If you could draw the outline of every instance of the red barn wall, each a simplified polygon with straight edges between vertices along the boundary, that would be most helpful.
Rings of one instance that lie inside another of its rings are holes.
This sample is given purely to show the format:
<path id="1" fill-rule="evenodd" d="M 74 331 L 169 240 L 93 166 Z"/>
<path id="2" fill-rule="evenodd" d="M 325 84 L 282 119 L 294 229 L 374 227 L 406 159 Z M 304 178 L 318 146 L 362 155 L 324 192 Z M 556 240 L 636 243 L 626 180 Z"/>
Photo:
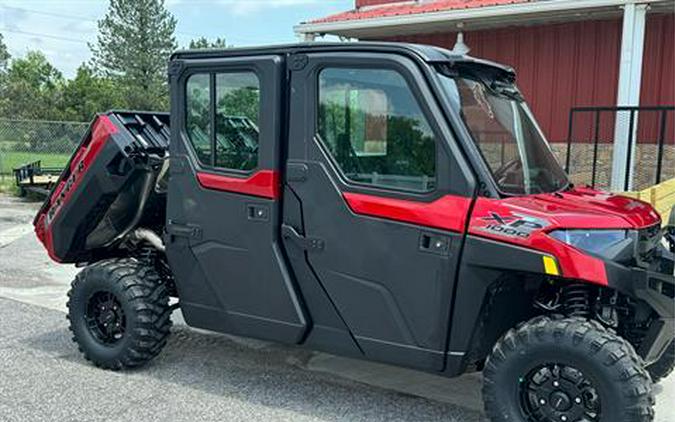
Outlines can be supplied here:
<path id="1" fill-rule="evenodd" d="M 642 81 L 641 102 L 645 105 L 675 105 L 675 14 L 659 14 L 657 15 L 648 15 L 645 37 L 645 42 Z"/>
<path id="2" fill-rule="evenodd" d="M 575 106 L 611 106 L 616 104 L 622 23 L 621 19 L 573 22 L 539 26 L 513 27 L 465 32 L 465 42 L 471 49 L 471 55 L 488 59 L 513 66 L 516 70 L 518 84 L 543 129 L 552 142 L 561 142 L 568 138 L 569 109 Z M 452 48 L 456 40 L 456 33 L 437 33 L 387 38 L 391 40 L 427 43 Z"/>
<path id="3" fill-rule="evenodd" d="M 641 104 L 646 106 L 675 105 L 675 14 L 657 14 L 648 16 L 645 39 L 641 93 Z M 661 135 L 661 122 L 662 114 L 658 112 L 640 113 L 639 126 L 639 139 L 644 142 L 656 142 Z M 675 144 L 675 113 L 670 112 L 665 115 L 667 120 L 666 125 L 665 139 L 666 143 L 671 145 Z"/>
<path id="4" fill-rule="evenodd" d="M 542 127 L 551 141 L 560 142 L 568 138 L 569 109 L 576 106 L 616 106 L 622 25 L 622 19 L 604 20 L 573 22 L 539 26 L 515 27 L 465 32 L 465 41 L 471 49 L 470 54 L 513 66 L 517 72 L 518 83 Z M 641 105 L 675 105 L 675 14 L 653 14 L 647 16 L 641 94 Z M 393 37 L 388 39 L 432 44 L 452 48 L 456 40 L 456 33 L 438 33 Z M 659 123 L 657 113 L 648 113 L 641 118 L 640 132 L 647 141 L 655 138 Z M 603 116 L 601 134 L 603 140 L 609 140 L 613 133 L 614 119 L 610 116 Z M 668 118 L 668 134 L 675 126 L 675 118 Z M 590 122 L 577 122 L 580 127 L 590 127 Z"/>

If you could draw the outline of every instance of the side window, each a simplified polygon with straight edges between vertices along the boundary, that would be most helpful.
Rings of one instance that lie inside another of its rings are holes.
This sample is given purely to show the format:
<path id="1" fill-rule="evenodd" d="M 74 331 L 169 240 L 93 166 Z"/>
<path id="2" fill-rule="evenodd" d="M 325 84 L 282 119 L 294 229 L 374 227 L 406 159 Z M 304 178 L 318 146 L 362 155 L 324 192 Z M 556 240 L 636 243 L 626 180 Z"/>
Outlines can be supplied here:
<path id="1" fill-rule="evenodd" d="M 425 192 L 435 189 L 436 153 L 436 142 L 432 131 L 405 79 L 397 71 L 384 69 L 366 69 L 328 68 L 320 72 L 319 79 L 319 108 L 318 129 L 319 135 L 346 177 L 353 182 L 381 187 Z"/>
<path id="2" fill-rule="evenodd" d="M 240 72 L 238 73 L 196 74 L 189 77 L 186 88 L 186 128 L 189 139 L 201 164 L 224 169 L 246 171 L 256 168 L 258 164 L 258 155 L 259 133 L 258 125 L 260 106 L 260 83 L 254 72 Z M 211 104 L 215 97 L 215 104 Z"/>
<path id="3" fill-rule="evenodd" d="M 196 153 L 198 159 L 203 165 L 211 165 L 211 143 L 210 138 L 211 128 L 210 105 L 210 76 L 207 74 L 196 74 L 189 77 L 186 89 L 186 113 L 187 119 L 186 124 L 186 128 L 189 139 Z"/>
<path id="4" fill-rule="evenodd" d="M 251 170 L 258 166 L 258 149 L 259 135 L 258 124 L 260 105 L 260 88 L 257 76 L 251 72 L 244 73 L 225 73 L 216 75 L 216 142 L 215 165 L 224 168 L 240 170 Z"/>

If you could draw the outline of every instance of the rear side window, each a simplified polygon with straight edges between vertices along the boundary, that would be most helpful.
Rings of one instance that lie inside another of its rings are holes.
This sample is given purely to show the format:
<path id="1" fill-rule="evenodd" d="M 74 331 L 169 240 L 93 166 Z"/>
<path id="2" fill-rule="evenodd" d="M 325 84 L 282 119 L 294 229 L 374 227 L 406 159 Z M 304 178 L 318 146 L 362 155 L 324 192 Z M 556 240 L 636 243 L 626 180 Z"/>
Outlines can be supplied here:
<path id="1" fill-rule="evenodd" d="M 210 93 L 210 76 L 207 74 L 197 74 L 192 76 L 188 79 L 187 86 L 187 91 L 186 114 L 187 118 L 186 127 L 187 133 L 197 157 L 201 164 L 206 165 L 211 165 L 211 140 Z"/>
<path id="2" fill-rule="evenodd" d="M 235 171 L 250 171 L 258 166 L 259 129 L 258 125 L 260 106 L 260 83 L 254 72 L 237 72 L 235 73 L 200 74 L 192 75 L 187 81 L 186 122 L 187 133 L 199 161 L 204 165 Z"/>
<path id="3" fill-rule="evenodd" d="M 216 120 L 215 129 L 216 139 L 215 166 L 220 167 L 241 170 L 253 170 L 257 165 L 259 135 L 258 124 L 260 104 L 260 88 L 257 76 L 253 73 L 237 73 L 217 74 L 216 79 Z"/>
<path id="4" fill-rule="evenodd" d="M 319 135 L 343 173 L 349 180 L 357 183 L 386 188 L 425 192 L 433 190 L 436 184 L 436 144 L 434 135 L 407 82 L 397 71 L 385 69 L 366 69 L 328 68 L 321 72 L 319 78 L 319 108 L 318 129 Z"/>

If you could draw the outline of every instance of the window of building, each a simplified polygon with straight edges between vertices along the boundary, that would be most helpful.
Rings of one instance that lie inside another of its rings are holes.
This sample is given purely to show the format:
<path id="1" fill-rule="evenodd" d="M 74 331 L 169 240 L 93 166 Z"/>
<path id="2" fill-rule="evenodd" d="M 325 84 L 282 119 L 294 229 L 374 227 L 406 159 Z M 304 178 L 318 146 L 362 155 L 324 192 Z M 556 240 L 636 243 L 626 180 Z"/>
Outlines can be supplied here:
<path id="1" fill-rule="evenodd" d="M 403 77 L 397 71 L 384 69 L 364 69 L 330 68 L 320 72 L 319 97 L 319 135 L 345 176 L 352 182 L 381 187 L 425 192 L 435 189 L 436 151 L 435 137 L 410 88 Z"/>

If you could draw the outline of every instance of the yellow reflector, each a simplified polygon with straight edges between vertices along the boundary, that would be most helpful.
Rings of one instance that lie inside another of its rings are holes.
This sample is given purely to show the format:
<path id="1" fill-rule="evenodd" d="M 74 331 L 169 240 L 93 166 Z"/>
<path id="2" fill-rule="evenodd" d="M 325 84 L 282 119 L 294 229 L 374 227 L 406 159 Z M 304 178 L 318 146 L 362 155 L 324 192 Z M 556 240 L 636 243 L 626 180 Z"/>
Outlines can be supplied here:
<path id="1" fill-rule="evenodd" d="M 547 256 L 543 256 L 543 261 L 544 265 L 545 273 L 549 275 L 559 276 L 560 274 L 558 266 L 556 261 L 553 257 Z"/>

